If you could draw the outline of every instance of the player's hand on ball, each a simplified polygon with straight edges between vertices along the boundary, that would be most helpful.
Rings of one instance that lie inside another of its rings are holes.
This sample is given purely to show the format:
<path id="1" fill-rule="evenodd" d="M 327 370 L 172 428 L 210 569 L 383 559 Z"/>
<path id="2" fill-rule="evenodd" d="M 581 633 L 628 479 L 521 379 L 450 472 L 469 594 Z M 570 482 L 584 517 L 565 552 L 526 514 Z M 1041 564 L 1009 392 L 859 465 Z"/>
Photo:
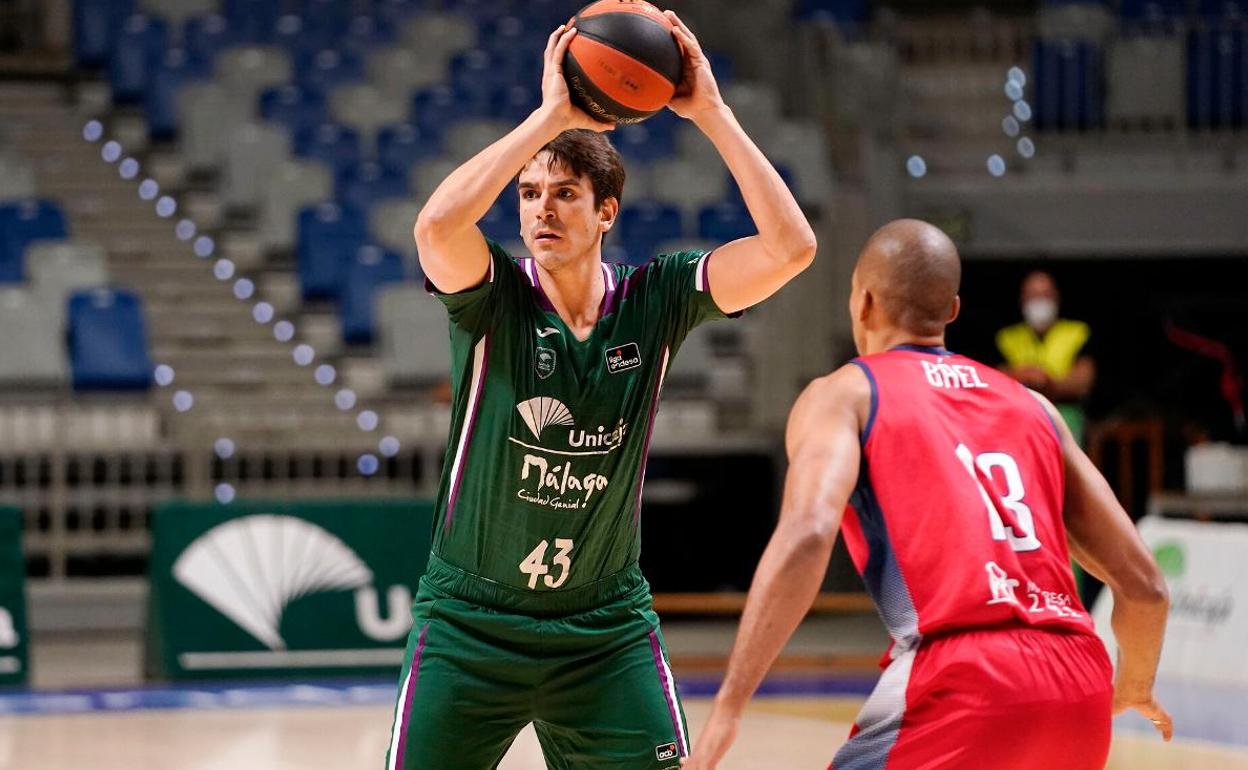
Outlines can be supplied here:
<path id="1" fill-rule="evenodd" d="M 1116 691 L 1114 696 L 1113 707 L 1113 712 L 1115 716 L 1124 712 L 1129 709 L 1133 709 L 1150 719 L 1156 729 L 1167 742 L 1171 740 L 1173 733 L 1173 721 L 1170 715 L 1151 694 L 1142 698 L 1133 698 Z"/>
<path id="2" fill-rule="evenodd" d="M 702 731 L 692 754 L 682 762 L 682 770 L 714 770 L 732 745 L 738 733 L 740 718 L 713 711 Z"/>
<path id="3" fill-rule="evenodd" d="M 684 57 L 682 78 L 668 107 L 683 118 L 694 120 L 699 114 L 722 107 L 724 103 L 708 59 L 693 33 L 673 11 L 667 10 L 665 14 L 674 26 L 673 33 L 680 45 Z"/>
<path id="4" fill-rule="evenodd" d="M 544 66 L 542 80 L 542 104 L 540 109 L 547 111 L 556 116 L 564 129 L 583 128 L 601 132 L 614 129 L 614 124 L 598 121 L 572 103 L 563 70 L 564 57 L 572 40 L 578 32 L 575 28 L 565 24 L 555 29 L 549 37 L 544 54 Z"/>

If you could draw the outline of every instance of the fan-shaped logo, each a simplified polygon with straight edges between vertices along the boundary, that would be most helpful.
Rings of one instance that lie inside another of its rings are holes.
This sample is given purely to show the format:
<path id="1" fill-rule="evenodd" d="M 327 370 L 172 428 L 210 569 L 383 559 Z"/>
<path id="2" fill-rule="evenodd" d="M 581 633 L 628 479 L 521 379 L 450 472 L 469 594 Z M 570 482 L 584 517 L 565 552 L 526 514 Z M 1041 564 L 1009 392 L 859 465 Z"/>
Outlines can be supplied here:
<path id="1" fill-rule="evenodd" d="M 563 403 L 556 399 L 548 397 L 536 397 L 523 402 L 517 405 L 517 409 L 526 425 L 535 437 L 540 439 L 542 431 L 551 425 L 562 425 L 569 426 L 574 424 L 574 418 L 570 411 Z"/>
<path id="2" fill-rule="evenodd" d="M 316 592 L 360 589 L 373 583 L 373 573 L 343 541 L 319 526 L 292 516 L 260 514 L 235 519 L 213 528 L 193 541 L 176 560 L 172 571 L 178 581 L 273 651 L 287 648 L 279 630 L 284 609 L 294 599 Z"/>

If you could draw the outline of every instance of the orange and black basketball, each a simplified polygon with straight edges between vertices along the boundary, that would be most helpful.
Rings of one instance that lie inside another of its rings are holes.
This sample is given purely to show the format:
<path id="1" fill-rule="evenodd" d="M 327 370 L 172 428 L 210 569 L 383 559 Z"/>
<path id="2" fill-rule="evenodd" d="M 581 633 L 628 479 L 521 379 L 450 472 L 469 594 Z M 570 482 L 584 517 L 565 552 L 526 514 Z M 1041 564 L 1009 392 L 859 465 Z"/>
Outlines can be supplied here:
<path id="1" fill-rule="evenodd" d="M 678 43 L 672 33 L 673 25 L 658 7 L 642 0 L 600 0 L 581 9 L 573 21 L 578 33 L 569 46 L 564 63 L 564 72 L 574 103 L 599 120 L 616 123 L 637 123 L 663 109 L 672 97 L 681 77 L 682 57 Z"/>

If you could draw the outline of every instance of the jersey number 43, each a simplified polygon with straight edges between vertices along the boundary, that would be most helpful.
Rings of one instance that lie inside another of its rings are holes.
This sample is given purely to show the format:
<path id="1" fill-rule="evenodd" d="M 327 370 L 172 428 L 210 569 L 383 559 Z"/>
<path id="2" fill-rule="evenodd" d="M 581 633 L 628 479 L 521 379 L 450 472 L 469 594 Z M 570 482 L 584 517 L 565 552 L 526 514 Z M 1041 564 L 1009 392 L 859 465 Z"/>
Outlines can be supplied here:
<path id="1" fill-rule="evenodd" d="M 571 566 L 570 553 L 575 546 L 571 539 L 557 538 L 554 542 L 556 551 L 550 562 L 559 570 L 556 576 L 549 574 L 551 568 L 546 562 L 546 552 L 550 543 L 546 540 L 542 540 L 519 565 L 519 570 L 528 576 L 528 589 L 538 588 L 538 578 L 542 576 L 545 587 L 552 589 L 559 588 L 569 577 Z"/>

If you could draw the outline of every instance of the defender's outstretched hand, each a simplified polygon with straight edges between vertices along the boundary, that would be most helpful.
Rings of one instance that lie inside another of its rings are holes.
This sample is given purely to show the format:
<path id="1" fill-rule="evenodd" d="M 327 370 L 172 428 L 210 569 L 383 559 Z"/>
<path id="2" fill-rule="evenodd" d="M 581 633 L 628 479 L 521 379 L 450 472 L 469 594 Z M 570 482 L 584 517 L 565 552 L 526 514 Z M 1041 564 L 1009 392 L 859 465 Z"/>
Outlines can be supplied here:
<path id="1" fill-rule="evenodd" d="M 724 103 L 708 59 L 693 33 L 673 11 L 667 10 L 665 14 L 674 26 L 673 33 L 679 43 L 684 57 L 682 78 L 668 107 L 682 117 L 692 120 L 700 113 L 722 107 Z"/>
<path id="2" fill-rule="evenodd" d="M 542 104 L 540 109 L 547 111 L 556 116 L 565 129 L 584 128 L 600 132 L 614 130 L 614 124 L 597 120 L 573 104 L 563 70 L 564 57 L 572 40 L 577 33 L 576 28 L 561 24 L 549 37 L 544 54 L 544 67 L 542 79 Z"/>

